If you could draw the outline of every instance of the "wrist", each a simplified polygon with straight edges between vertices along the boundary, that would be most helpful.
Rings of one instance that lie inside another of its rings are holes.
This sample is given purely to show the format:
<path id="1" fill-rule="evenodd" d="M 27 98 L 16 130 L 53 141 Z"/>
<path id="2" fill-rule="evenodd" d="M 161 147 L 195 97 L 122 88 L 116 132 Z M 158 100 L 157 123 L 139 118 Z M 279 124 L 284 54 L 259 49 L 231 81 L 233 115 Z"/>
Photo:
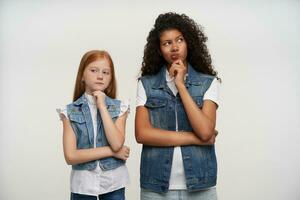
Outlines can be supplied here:
<path id="1" fill-rule="evenodd" d="M 116 156 L 116 152 L 113 151 L 111 147 L 108 148 L 110 148 L 111 156 L 114 157 Z"/>
<path id="2" fill-rule="evenodd" d="M 186 88 L 184 82 L 177 82 L 176 85 L 177 89 L 180 90 Z"/>
<path id="3" fill-rule="evenodd" d="M 195 145 L 197 140 L 196 139 L 194 134 L 190 132 L 188 132 L 184 134 L 186 139 L 185 138 L 186 144 L 187 145 Z"/>
<path id="4" fill-rule="evenodd" d="M 101 109 L 99 110 L 104 109 L 106 108 L 106 104 L 103 102 L 97 104 L 98 109 Z"/>

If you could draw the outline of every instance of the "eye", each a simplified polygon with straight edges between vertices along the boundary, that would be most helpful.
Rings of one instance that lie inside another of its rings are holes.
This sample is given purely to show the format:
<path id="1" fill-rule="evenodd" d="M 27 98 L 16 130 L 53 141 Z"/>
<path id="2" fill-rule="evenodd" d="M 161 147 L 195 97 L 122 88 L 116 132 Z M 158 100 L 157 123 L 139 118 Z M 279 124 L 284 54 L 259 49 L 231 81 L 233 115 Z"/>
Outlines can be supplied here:
<path id="1" fill-rule="evenodd" d="M 104 69 L 103 74 L 108 75 L 111 73 L 107 70 L 105 70 Z"/>
<path id="2" fill-rule="evenodd" d="M 98 71 L 95 69 L 90 69 L 90 71 L 94 73 Z"/>
<path id="3" fill-rule="evenodd" d="M 184 41 L 184 38 L 180 37 L 180 39 L 179 37 L 177 41 L 180 43 Z"/>
<path id="4" fill-rule="evenodd" d="M 166 43 L 165 41 L 162 45 L 166 47 L 170 45 L 172 43 L 168 41 Z"/>

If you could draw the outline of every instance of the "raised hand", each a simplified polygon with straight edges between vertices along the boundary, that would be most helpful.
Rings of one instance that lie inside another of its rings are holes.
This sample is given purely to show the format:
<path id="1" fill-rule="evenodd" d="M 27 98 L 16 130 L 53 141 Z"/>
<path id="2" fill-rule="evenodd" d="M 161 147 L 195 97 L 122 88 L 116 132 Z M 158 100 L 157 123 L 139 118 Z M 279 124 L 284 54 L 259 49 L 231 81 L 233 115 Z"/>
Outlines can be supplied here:
<path id="1" fill-rule="evenodd" d="M 180 84 L 184 84 L 184 79 L 187 72 L 187 68 L 182 61 L 183 60 L 177 59 L 179 60 L 174 61 L 171 66 L 169 72 L 171 77 L 174 77 L 175 85 L 178 86 Z"/>
<path id="2" fill-rule="evenodd" d="M 97 106 L 100 110 L 101 107 L 106 107 L 105 100 L 105 96 L 106 96 L 104 92 L 100 91 L 95 91 L 91 93 L 93 94 L 92 95 L 95 97 Z"/>

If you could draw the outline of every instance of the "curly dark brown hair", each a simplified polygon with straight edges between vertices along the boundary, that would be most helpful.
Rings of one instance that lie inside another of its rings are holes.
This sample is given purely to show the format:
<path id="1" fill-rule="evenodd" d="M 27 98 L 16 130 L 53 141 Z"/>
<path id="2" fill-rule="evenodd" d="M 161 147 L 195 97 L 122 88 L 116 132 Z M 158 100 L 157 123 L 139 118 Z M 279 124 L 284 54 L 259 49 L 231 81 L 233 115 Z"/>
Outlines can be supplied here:
<path id="1" fill-rule="evenodd" d="M 159 71 L 163 65 L 167 64 L 160 51 L 160 37 L 163 32 L 167 30 L 174 29 L 179 30 L 182 34 L 187 43 L 187 62 L 191 64 L 196 71 L 215 76 L 217 76 L 217 72 L 213 68 L 210 54 L 206 45 L 207 38 L 203 32 L 203 28 L 185 14 L 179 14 L 171 12 L 167 12 L 169 13 L 160 14 L 156 20 L 154 26 L 150 32 L 147 38 L 147 42 L 144 49 L 144 55 L 141 70 L 142 76 L 149 75 L 153 75 L 159 72 Z"/>

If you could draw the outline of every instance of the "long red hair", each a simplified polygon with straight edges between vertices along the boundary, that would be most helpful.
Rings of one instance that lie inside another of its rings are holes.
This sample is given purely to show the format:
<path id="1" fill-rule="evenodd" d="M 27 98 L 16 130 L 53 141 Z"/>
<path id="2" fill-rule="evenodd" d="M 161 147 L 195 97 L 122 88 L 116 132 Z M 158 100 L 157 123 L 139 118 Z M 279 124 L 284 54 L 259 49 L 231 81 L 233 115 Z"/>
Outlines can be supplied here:
<path id="1" fill-rule="evenodd" d="M 85 85 L 83 81 L 82 83 L 82 78 L 85 68 L 91 63 L 99 59 L 107 59 L 110 65 L 112 78 L 110 83 L 108 87 L 105 89 L 104 93 L 108 96 L 112 98 L 116 98 L 116 89 L 117 91 L 116 84 L 116 80 L 115 75 L 114 66 L 113 62 L 109 53 L 103 50 L 91 50 L 84 54 L 81 60 L 78 70 L 76 79 L 74 92 L 73 97 L 73 101 L 76 101 L 85 91 Z"/>

